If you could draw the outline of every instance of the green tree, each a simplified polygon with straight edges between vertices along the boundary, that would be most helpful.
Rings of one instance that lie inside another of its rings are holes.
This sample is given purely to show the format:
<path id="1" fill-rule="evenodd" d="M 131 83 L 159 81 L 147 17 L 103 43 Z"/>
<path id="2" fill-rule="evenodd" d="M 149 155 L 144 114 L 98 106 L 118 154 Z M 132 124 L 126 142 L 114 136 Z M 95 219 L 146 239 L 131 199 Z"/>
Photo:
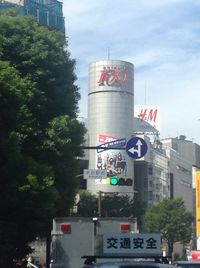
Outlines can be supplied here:
<path id="1" fill-rule="evenodd" d="M 101 193 L 101 201 L 100 208 L 99 207 L 99 200 L 100 196 L 98 195 L 99 196 L 94 195 L 87 191 L 84 190 L 80 192 L 80 202 L 78 205 L 78 212 L 77 216 L 82 216 L 89 217 L 98 216 L 99 209 L 102 209 L 101 210 L 101 216 L 106 217 L 130 217 L 132 216 L 137 218 L 137 221 L 140 225 L 142 214 L 143 216 L 144 210 L 144 204 L 142 204 L 132 199 L 127 195 L 124 195 L 120 196 L 116 194 L 109 195 Z"/>
<path id="2" fill-rule="evenodd" d="M 78 205 L 78 211 L 77 216 L 86 217 L 91 217 L 98 216 L 98 199 L 96 195 L 90 193 L 89 191 L 85 190 L 81 190 L 80 192 L 79 190 L 80 197 L 80 201 Z"/>
<path id="3" fill-rule="evenodd" d="M 82 156 L 81 146 L 84 140 L 85 127 L 77 120 L 79 89 L 75 84 L 76 78 L 74 73 L 75 67 L 75 61 L 71 59 L 67 48 L 67 44 L 61 32 L 51 31 L 43 27 L 39 27 L 33 18 L 20 16 L 15 12 L 7 12 L 0 16 L 0 148 L 0 248 L 1 255 L 0 267 L 12 267 L 12 259 L 22 259 L 31 249 L 28 244 L 38 236 L 46 236 L 51 230 L 52 216 L 66 216 L 72 204 L 78 184 L 76 177 L 78 170 L 77 156 Z"/>
<path id="4" fill-rule="evenodd" d="M 105 195 L 102 199 L 102 203 L 101 210 L 102 208 L 102 213 L 104 216 L 117 217 L 128 217 L 134 214 L 134 201 L 131 199 L 130 199 L 128 195 L 123 195 L 119 196 L 118 194 L 114 194 L 111 196 L 105 194 Z"/>
<path id="5" fill-rule="evenodd" d="M 192 226 L 193 218 L 192 214 L 188 211 L 186 209 L 184 202 L 180 197 L 176 199 L 164 200 L 148 209 L 146 215 L 146 223 L 148 231 L 161 233 L 162 239 L 168 244 L 169 256 L 172 256 L 173 250 L 173 246 L 175 242 L 180 242 L 184 244 L 188 243 L 191 239 L 192 235 Z"/>

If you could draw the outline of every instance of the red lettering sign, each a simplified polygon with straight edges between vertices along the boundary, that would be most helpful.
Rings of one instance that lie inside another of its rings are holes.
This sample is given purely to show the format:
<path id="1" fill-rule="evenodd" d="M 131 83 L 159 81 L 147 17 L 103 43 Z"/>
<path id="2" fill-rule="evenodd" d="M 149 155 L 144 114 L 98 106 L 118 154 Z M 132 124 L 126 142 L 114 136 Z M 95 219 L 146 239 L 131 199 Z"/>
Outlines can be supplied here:
<path id="1" fill-rule="evenodd" d="M 106 86 L 104 85 L 111 86 L 121 86 L 125 84 L 128 79 L 128 72 L 126 69 L 118 67 L 104 67 L 104 68 L 101 72 L 100 78 L 98 82 L 99 84 L 99 86 Z"/>
<path id="2" fill-rule="evenodd" d="M 103 134 L 99 134 L 99 143 L 105 143 L 117 140 L 117 138 L 115 137 Z"/>
<path id="3" fill-rule="evenodd" d="M 138 119 L 140 119 L 142 121 L 152 121 L 156 122 L 156 119 L 158 110 L 156 108 L 155 110 L 151 109 L 148 111 L 148 109 L 141 109 L 141 111 L 139 115 L 138 114 Z"/>

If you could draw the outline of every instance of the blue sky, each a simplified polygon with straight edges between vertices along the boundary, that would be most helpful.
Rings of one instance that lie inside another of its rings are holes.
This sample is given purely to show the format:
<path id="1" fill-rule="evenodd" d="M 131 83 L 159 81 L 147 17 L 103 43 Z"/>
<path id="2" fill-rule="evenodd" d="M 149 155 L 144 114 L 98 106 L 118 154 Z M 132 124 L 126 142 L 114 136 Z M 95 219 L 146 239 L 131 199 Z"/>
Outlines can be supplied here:
<path id="1" fill-rule="evenodd" d="M 80 116 L 87 117 L 87 98 L 88 66 L 90 62 L 107 59 L 109 50 L 110 59 L 128 61 L 134 64 L 135 76 L 134 86 L 135 102 L 136 105 L 144 104 L 160 106 L 161 115 L 161 138 L 176 137 L 183 134 L 190 140 L 200 144 L 200 93 L 200 1 L 196 0 L 117 0 L 113 1 L 105 0 L 98 1 L 92 0 L 63 0 L 63 10 L 65 18 L 66 30 L 66 34 L 69 44 L 69 49 L 72 58 L 76 59 L 76 66 L 77 84 L 80 88 L 81 98 L 80 103 Z"/>

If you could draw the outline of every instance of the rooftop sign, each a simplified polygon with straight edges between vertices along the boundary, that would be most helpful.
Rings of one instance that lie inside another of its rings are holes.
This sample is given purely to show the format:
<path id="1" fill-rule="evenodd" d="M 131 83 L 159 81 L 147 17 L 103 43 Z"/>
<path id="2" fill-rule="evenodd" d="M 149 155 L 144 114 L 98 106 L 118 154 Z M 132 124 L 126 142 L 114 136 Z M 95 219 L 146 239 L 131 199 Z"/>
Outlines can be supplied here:
<path id="1" fill-rule="evenodd" d="M 120 87 L 124 85 L 127 82 L 128 78 L 128 73 L 127 69 L 124 68 L 126 67 L 118 66 L 105 66 L 107 67 L 103 67 L 103 69 L 101 72 L 98 83 L 100 87 L 101 86 L 115 86 Z"/>
<path id="2" fill-rule="evenodd" d="M 155 106 L 143 105 L 135 105 L 134 108 L 134 132 L 141 133 L 147 133 L 145 132 L 155 133 L 160 131 L 160 111 L 159 107 Z"/>

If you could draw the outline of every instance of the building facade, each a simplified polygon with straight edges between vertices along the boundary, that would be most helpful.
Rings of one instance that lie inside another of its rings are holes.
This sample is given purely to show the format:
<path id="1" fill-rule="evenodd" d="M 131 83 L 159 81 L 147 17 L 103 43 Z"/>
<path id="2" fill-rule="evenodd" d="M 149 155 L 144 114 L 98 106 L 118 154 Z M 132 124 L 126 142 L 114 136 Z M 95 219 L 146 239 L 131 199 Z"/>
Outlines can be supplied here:
<path id="1" fill-rule="evenodd" d="M 55 29 L 59 30 L 63 32 L 65 31 L 64 21 L 63 10 L 63 5 L 62 1 L 56 0 L 0 0 L 0 8 L 1 10 L 9 8 L 18 8 L 20 13 L 23 15 L 30 15 L 35 17 L 39 25 L 47 27 L 50 29 Z"/>
<path id="2" fill-rule="evenodd" d="M 200 146 L 197 144 L 192 142 L 192 141 L 185 139 L 187 138 L 183 135 L 178 136 L 180 137 L 174 138 L 170 138 L 161 140 L 162 144 L 164 148 L 171 148 L 173 149 L 180 155 L 185 159 L 189 161 L 190 163 L 191 164 L 195 166 L 200 167 Z"/>
<path id="3" fill-rule="evenodd" d="M 141 159 L 136 160 L 134 168 L 135 172 L 134 171 L 135 175 L 134 179 L 135 187 L 137 198 L 140 202 L 145 202 L 149 206 L 158 203 L 164 199 L 170 199 L 170 191 L 169 164 L 169 159 L 166 154 L 165 150 L 161 148 L 155 148 L 153 144 L 151 143 L 149 138 L 148 145 L 148 151 L 146 155 Z M 148 140 L 146 136 L 142 137 L 146 140 Z"/>
<path id="4" fill-rule="evenodd" d="M 160 202 L 161 200 L 166 199 L 183 198 L 186 208 L 194 214 L 194 193 L 192 185 L 193 176 L 192 175 L 192 171 L 193 163 L 198 163 L 200 159 L 198 156 L 199 145 L 195 144 L 190 141 L 184 141 L 178 138 L 169 138 L 171 139 L 161 140 L 159 148 L 150 142 L 148 145 L 148 153 L 144 158 L 136 161 L 135 164 L 135 175 L 134 179 L 135 183 L 135 188 L 139 200 L 144 202 L 148 205 L 152 205 Z"/>
<path id="5" fill-rule="evenodd" d="M 188 209 L 194 213 L 195 213 L 195 193 L 193 188 L 195 188 L 193 184 L 193 176 L 192 172 L 193 170 L 193 166 L 200 168 L 200 146 L 192 141 L 185 139 L 187 138 L 183 135 L 176 138 L 170 138 L 161 140 L 163 148 L 165 149 L 169 158 L 170 164 L 170 173 L 172 189 L 171 193 L 173 198 L 182 197 Z"/>

